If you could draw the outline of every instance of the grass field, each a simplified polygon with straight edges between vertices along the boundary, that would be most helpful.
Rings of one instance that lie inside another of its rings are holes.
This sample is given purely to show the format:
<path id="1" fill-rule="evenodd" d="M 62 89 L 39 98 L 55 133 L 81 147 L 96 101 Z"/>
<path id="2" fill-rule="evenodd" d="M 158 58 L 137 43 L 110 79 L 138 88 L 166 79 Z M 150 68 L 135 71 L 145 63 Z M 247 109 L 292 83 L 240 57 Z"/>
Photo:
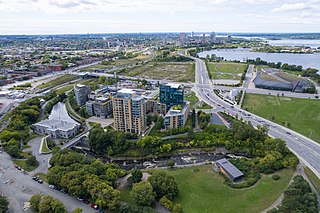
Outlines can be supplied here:
<path id="1" fill-rule="evenodd" d="M 280 80 L 275 77 L 271 75 L 265 74 L 267 73 L 262 73 L 261 78 L 264 80 L 268 81 L 272 81 L 281 82 Z"/>
<path id="2" fill-rule="evenodd" d="M 320 194 L 320 180 L 307 166 L 304 170 L 306 174 L 312 183 L 316 190 L 317 190 L 318 194 Z"/>
<path id="3" fill-rule="evenodd" d="M 36 173 L 35 176 L 40 178 L 42 180 L 46 182 L 47 182 L 47 175 L 43 173 Z"/>
<path id="4" fill-rule="evenodd" d="M 39 164 L 38 164 L 35 166 L 28 166 L 26 163 L 26 159 L 16 159 L 18 160 L 14 160 L 14 163 L 19 166 L 26 171 L 28 171 L 28 172 L 32 171 L 37 168 Z"/>
<path id="5" fill-rule="evenodd" d="M 131 204 L 134 204 L 134 202 L 130 194 L 130 190 L 128 189 L 123 189 L 122 191 L 121 189 L 120 200 L 123 201 L 124 201 Z"/>
<path id="6" fill-rule="evenodd" d="M 320 125 L 320 101 L 318 100 L 305 99 L 282 97 L 270 96 L 266 95 L 250 94 L 246 94 L 242 108 L 260 116 L 273 121 L 281 125 L 290 124 L 289 128 L 302 134 L 320 143 L 320 133 L 319 129 Z"/>
<path id="7" fill-rule="evenodd" d="M 37 87 L 37 88 L 41 89 L 50 88 L 66 83 L 77 79 L 79 78 L 79 76 L 66 74 L 67 75 L 63 75 L 53 80 L 42 84 Z"/>
<path id="8" fill-rule="evenodd" d="M 134 65 L 137 63 L 141 63 L 142 61 L 144 62 L 150 59 L 151 59 L 151 55 L 140 55 L 138 56 L 133 58 L 127 59 L 119 59 L 114 61 L 107 65 L 99 64 L 88 67 L 81 70 L 81 72 L 85 72 L 92 71 L 92 69 L 109 69 L 115 66 L 123 66 Z"/>
<path id="9" fill-rule="evenodd" d="M 207 63 L 208 68 L 211 73 L 213 78 L 216 79 L 229 79 L 240 80 L 241 74 L 245 71 L 246 67 L 246 64 L 236 63 L 226 63 L 222 62 L 224 63 Z"/>
<path id="10" fill-rule="evenodd" d="M 74 82 L 74 84 L 70 84 L 65 86 L 63 86 L 55 90 L 56 93 L 58 94 L 62 94 L 70 90 L 72 90 L 75 84 Z M 87 85 L 91 83 L 97 83 L 98 79 L 84 79 L 77 81 L 77 84 L 82 84 Z"/>
<path id="11" fill-rule="evenodd" d="M 212 107 L 206 103 L 202 101 L 201 102 L 197 107 L 196 105 L 196 109 L 212 109 Z"/>
<path id="12" fill-rule="evenodd" d="M 245 189 L 233 189 L 227 186 L 223 183 L 224 179 L 218 174 L 214 172 L 212 164 L 211 166 L 191 167 L 192 168 L 179 169 L 175 171 L 169 171 L 170 174 L 173 175 L 178 184 L 179 190 L 179 196 L 174 202 L 181 203 L 184 213 L 235 213 L 233 212 L 242 213 L 253 213 L 260 212 L 272 204 L 286 188 L 293 174 L 293 170 L 283 170 L 277 173 L 280 177 L 279 181 L 274 181 L 271 177 L 271 175 L 264 176 L 259 180 L 257 184 L 252 187 Z"/>
<path id="13" fill-rule="evenodd" d="M 187 62 L 185 63 L 180 62 L 176 62 L 172 63 L 150 63 L 144 66 L 138 68 L 136 68 L 141 70 L 134 70 L 130 71 L 135 73 L 137 77 L 153 79 L 169 80 L 177 82 L 194 82 L 195 80 L 195 70 L 194 63 Z M 130 72 L 127 74 L 131 75 Z"/>
<path id="14" fill-rule="evenodd" d="M 52 151 L 48 148 L 47 144 L 47 140 L 45 139 L 43 143 L 41 152 L 44 153 L 48 153 Z"/>
<path id="15" fill-rule="evenodd" d="M 199 100 L 196 95 L 195 92 L 191 91 L 190 93 L 184 95 L 184 99 L 185 101 L 189 101 L 190 103 L 190 109 L 192 109 L 196 102 L 197 103 Z"/>
<path id="16" fill-rule="evenodd" d="M 285 79 L 292 80 L 302 80 L 302 78 L 295 75 L 290 74 L 285 72 L 278 72 L 277 75 Z"/>

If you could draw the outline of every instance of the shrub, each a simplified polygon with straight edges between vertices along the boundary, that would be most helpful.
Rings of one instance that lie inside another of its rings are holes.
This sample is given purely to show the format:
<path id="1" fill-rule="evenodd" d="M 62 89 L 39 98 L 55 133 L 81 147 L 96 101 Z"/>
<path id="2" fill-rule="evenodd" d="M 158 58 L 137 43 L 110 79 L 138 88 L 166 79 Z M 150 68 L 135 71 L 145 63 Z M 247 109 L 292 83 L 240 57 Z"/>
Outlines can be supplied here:
<path id="1" fill-rule="evenodd" d="M 172 210 L 174 206 L 173 202 L 169 200 L 166 196 L 163 196 L 159 201 L 162 206 L 167 209 L 171 211 Z"/>
<path id="2" fill-rule="evenodd" d="M 274 174 L 273 176 L 272 174 L 272 179 L 275 180 L 279 180 L 280 178 L 280 176 L 276 174 Z"/>

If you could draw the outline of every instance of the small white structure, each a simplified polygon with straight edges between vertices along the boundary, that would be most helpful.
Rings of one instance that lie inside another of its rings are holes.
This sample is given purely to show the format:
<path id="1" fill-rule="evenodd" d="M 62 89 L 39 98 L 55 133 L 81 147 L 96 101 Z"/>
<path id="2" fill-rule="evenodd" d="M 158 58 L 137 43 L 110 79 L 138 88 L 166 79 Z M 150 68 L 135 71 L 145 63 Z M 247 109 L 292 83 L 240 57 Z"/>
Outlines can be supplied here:
<path id="1" fill-rule="evenodd" d="M 239 94 L 239 90 L 237 89 L 232 89 L 229 94 L 230 99 L 234 101 L 238 95 Z"/>

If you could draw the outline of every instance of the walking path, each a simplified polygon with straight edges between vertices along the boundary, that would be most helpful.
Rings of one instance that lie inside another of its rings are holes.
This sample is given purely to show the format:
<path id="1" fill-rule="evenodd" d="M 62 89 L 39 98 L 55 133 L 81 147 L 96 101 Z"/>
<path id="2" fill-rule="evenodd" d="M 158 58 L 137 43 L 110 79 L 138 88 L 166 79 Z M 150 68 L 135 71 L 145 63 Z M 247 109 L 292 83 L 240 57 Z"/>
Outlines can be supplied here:
<path id="1" fill-rule="evenodd" d="M 313 192 L 316 194 L 318 203 L 318 208 L 320 208 L 320 200 L 319 195 L 316 190 L 315 188 L 307 176 L 304 171 L 305 165 L 301 163 L 297 166 L 297 168 L 289 183 L 287 187 L 293 182 L 293 178 L 297 175 L 301 175 L 309 184 Z M 279 207 L 282 203 L 284 197 L 284 193 L 282 193 L 278 199 L 270 206 L 266 209 L 261 212 L 262 213 L 266 213 L 272 209 L 275 208 Z"/>

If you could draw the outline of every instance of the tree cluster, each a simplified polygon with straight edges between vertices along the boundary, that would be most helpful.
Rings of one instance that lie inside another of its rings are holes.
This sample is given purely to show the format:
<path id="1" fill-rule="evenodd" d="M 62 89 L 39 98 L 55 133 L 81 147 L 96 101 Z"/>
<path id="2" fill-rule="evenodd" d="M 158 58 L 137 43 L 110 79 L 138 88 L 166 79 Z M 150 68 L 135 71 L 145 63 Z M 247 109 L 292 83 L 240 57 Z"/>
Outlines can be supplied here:
<path id="1" fill-rule="evenodd" d="M 302 176 L 298 175 L 293 178 L 293 181 L 285 191 L 284 193 L 284 197 L 281 206 L 277 209 L 273 209 L 268 213 L 279 213 L 296 212 L 300 212 L 317 213 L 318 211 L 318 205 L 316 195 L 312 192 L 310 187 L 306 180 L 302 177 Z"/>
<path id="2" fill-rule="evenodd" d="M 120 192 L 114 189 L 116 185 L 115 181 L 120 177 L 124 176 L 125 172 L 118 167 L 118 165 L 106 163 L 106 164 L 100 162 L 100 161 L 91 159 L 84 155 L 65 149 L 66 150 L 54 151 L 52 158 L 50 160 L 51 167 L 47 176 L 48 182 L 50 184 L 55 185 L 56 188 L 64 190 L 71 195 L 85 199 L 99 206 L 99 208 L 106 209 L 117 209 Z"/>
<path id="3" fill-rule="evenodd" d="M 174 204 L 173 201 L 177 196 L 179 191 L 177 184 L 172 176 L 167 173 L 163 171 L 154 171 L 147 181 L 143 182 L 139 182 L 134 184 L 130 194 L 134 201 L 138 206 L 153 206 L 156 200 L 159 200 L 162 205 L 169 210 L 177 213 L 182 212 L 181 204 Z"/>
<path id="4" fill-rule="evenodd" d="M 137 136 L 134 134 L 125 133 L 111 129 L 104 129 L 100 127 L 96 128 L 94 128 L 90 130 L 89 137 L 89 141 L 90 149 L 94 152 L 102 155 L 106 154 L 109 155 L 113 155 L 121 153 L 128 149 L 132 147 L 132 143 L 128 143 L 126 139 L 135 139 Z"/>
<path id="5" fill-rule="evenodd" d="M 193 60 L 187 57 L 182 56 L 178 55 L 173 55 L 169 53 L 171 53 L 170 50 L 162 50 L 157 56 L 155 60 L 159 62 L 188 62 L 193 61 Z"/>
<path id="6" fill-rule="evenodd" d="M 251 64 L 260 65 L 266 65 L 272 68 L 288 70 L 289 71 L 302 71 L 302 66 L 300 65 L 290 65 L 286 63 L 282 64 L 281 62 L 276 63 L 272 62 L 268 62 L 261 59 L 261 58 L 258 58 L 254 59 L 249 59 L 248 58 L 247 63 Z"/>
<path id="7" fill-rule="evenodd" d="M 49 213 L 47 212 L 54 213 L 64 213 L 68 212 L 65 209 L 64 204 L 60 201 L 50 196 L 46 195 L 37 194 L 33 196 L 32 196 L 30 200 L 30 204 L 32 212 L 37 213 Z"/>
<path id="8" fill-rule="evenodd" d="M 0 134 L 0 140 L 4 149 L 7 153 L 13 157 L 18 158 L 20 157 L 20 148 L 22 142 L 27 142 L 27 140 L 30 135 L 30 125 L 36 122 L 40 114 L 40 102 L 38 98 L 31 98 L 22 103 L 17 107 L 11 111 L 10 116 L 10 120 L 8 125 Z"/>
<path id="9" fill-rule="evenodd" d="M 7 212 L 8 211 L 8 207 L 9 203 L 6 197 L 0 194 L 0 212 L 3 213 Z"/>
<path id="10" fill-rule="evenodd" d="M 57 95 L 48 102 L 45 107 L 45 111 L 48 115 L 50 113 L 54 105 L 55 105 L 60 102 L 63 102 L 67 97 L 67 95 L 63 93 L 64 94 L 61 94 Z M 54 91 L 53 93 L 55 94 Z"/>

